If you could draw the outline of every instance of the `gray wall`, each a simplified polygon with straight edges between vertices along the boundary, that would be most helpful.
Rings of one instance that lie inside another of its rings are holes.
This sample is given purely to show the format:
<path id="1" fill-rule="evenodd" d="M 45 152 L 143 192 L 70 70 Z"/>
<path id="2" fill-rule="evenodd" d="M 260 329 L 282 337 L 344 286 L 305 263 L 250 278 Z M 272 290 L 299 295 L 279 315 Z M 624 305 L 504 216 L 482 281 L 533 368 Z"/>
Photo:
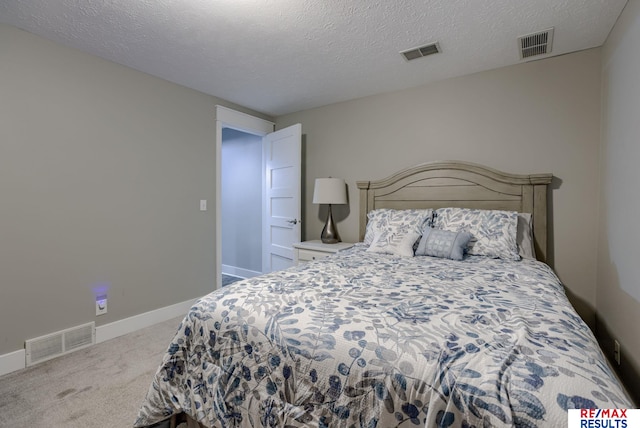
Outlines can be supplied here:
<path id="1" fill-rule="evenodd" d="M 593 327 L 594 321 L 596 282 L 596 250 L 598 163 L 600 124 L 600 49 L 594 49 L 578 53 L 499 69 L 448 80 L 403 91 L 364 98 L 278 117 L 276 121 L 278 129 L 299 122 L 303 124 L 306 141 L 306 189 L 313 189 L 314 178 L 328 176 L 345 178 L 349 187 L 349 207 L 336 206 L 333 214 L 343 241 L 356 241 L 358 237 L 358 217 L 359 202 L 355 181 L 384 178 L 399 169 L 434 160 L 462 160 L 475 162 L 513 173 L 553 172 L 555 178 L 551 193 L 551 261 L 581 316 Z M 319 238 L 323 220 L 318 207 L 311 202 L 312 192 L 307 191 L 304 224 L 307 239 Z"/>
<path id="2" fill-rule="evenodd" d="M 0 25 L 0 242 L 0 355 L 24 348 L 24 340 L 94 320 L 101 325 L 204 295 L 215 287 L 214 183 L 215 139 L 214 105 L 221 104 L 252 113 L 229 103 L 45 40 L 10 26 Z M 109 313 L 96 319 L 94 290 L 107 287 Z M 209 200 L 209 211 L 199 212 L 199 199 Z"/>
<path id="3" fill-rule="evenodd" d="M 637 250 L 640 237 L 638 222 L 640 215 L 640 177 L 638 170 L 640 154 L 640 57 L 637 52 L 640 41 L 640 0 L 630 0 L 607 41 L 603 50 L 602 113 L 603 120 L 600 171 L 600 213 L 598 229 L 597 334 L 608 356 L 612 357 L 613 339 L 617 339 L 621 342 L 622 354 L 621 374 L 633 392 L 636 402 L 640 404 L 640 334 L 637 329 L 640 324 L 640 267 Z"/>
<path id="4" fill-rule="evenodd" d="M 222 264 L 233 267 L 262 273 L 262 170 L 262 138 L 254 135 L 224 127 L 222 142 L 222 186 L 221 203 L 222 239 Z"/>

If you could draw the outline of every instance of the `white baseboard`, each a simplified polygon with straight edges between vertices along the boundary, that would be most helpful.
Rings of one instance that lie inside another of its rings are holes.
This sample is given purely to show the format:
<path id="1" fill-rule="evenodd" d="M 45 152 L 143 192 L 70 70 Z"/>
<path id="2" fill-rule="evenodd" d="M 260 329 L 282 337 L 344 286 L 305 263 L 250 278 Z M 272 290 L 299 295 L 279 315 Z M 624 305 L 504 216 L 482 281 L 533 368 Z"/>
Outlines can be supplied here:
<path id="1" fill-rule="evenodd" d="M 0 376 L 10 373 L 14 371 L 20 370 L 26 367 L 25 350 L 23 349 L 17 351 L 2 355 L 0 355 Z"/>
<path id="2" fill-rule="evenodd" d="M 153 325 L 173 318 L 185 315 L 197 299 L 193 299 L 137 315 L 101 326 L 96 327 L 96 343 L 100 343 Z M 7 354 L 0 355 L 0 376 L 25 368 L 25 350 L 21 349 Z"/>
<path id="3" fill-rule="evenodd" d="M 262 275 L 262 272 L 255 271 L 236 267 L 227 265 L 223 265 L 221 270 L 223 274 L 235 276 L 243 278 L 251 278 L 257 276 Z"/>
<path id="4" fill-rule="evenodd" d="M 102 326 L 96 327 L 96 343 L 100 343 L 117 337 L 126 334 L 130 333 L 173 318 L 186 315 L 188 311 L 197 299 L 193 299 L 137 315 L 121 320 L 110 323 Z"/>

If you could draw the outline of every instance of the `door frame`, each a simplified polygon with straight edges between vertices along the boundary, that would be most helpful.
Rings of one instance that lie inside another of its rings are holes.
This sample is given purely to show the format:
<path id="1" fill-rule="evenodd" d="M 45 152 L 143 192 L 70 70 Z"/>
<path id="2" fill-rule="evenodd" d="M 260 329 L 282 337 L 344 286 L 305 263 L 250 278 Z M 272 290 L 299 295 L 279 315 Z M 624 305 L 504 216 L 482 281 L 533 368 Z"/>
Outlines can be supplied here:
<path id="1" fill-rule="evenodd" d="M 215 167 L 215 257 L 216 280 L 215 289 L 221 288 L 222 284 L 222 235 L 221 212 L 222 172 L 222 128 L 229 128 L 255 135 L 262 137 L 274 131 L 275 127 L 275 123 L 241 112 L 216 104 L 215 109 L 216 130 Z M 264 173 L 263 175 L 263 206 L 264 204 Z"/>

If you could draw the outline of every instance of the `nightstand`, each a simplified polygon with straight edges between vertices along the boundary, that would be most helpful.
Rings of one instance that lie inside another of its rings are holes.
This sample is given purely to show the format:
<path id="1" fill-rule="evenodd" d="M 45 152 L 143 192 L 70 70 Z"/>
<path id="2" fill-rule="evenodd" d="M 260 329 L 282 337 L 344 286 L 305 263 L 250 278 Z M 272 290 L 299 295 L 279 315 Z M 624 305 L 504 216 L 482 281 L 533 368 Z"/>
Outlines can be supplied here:
<path id="1" fill-rule="evenodd" d="M 301 263 L 320 259 L 350 248 L 355 244 L 342 242 L 334 244 L 326 244 L 319 240 L 311 240 L 293 244 L 294 252 L 294 261 L 295 265 L 299 265 Z"/>

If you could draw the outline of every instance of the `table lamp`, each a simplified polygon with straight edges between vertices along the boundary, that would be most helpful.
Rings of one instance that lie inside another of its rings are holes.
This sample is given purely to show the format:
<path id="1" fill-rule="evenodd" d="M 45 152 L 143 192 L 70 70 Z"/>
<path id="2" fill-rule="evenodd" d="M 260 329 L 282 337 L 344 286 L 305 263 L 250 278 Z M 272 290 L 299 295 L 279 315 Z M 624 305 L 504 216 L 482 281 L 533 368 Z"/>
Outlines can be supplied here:
<path id="1" fill-rule="evenodd" d="M 337 243 L 341 241 L 332 217 L 332 204 L 347 204 L 346 186 L 344 179 L 334 178 L 317 178 L 315 182 L 313 200 L 313 204 L 328 204 L 328 210 L 327 219 L 321 235 L 321 239 L 323 243 L 332 244 Z"/>

